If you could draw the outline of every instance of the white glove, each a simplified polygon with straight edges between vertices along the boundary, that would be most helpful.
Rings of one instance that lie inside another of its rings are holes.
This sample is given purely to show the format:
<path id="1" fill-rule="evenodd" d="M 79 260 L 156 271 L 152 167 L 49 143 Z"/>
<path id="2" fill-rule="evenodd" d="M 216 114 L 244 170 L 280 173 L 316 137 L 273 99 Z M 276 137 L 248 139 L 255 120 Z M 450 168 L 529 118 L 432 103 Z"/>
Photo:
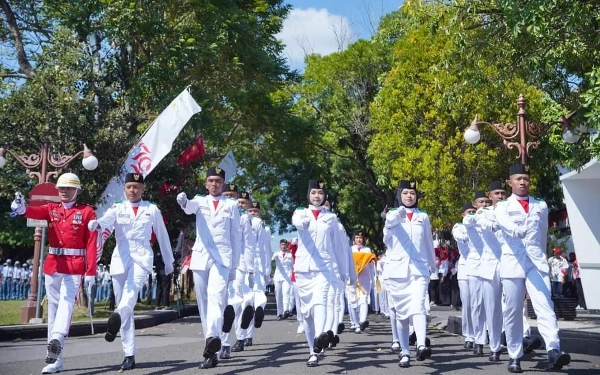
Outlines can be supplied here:
<path id="1" fill-rule="evenodd" d="M 169 275 L 173 273 L 174 272 L 174 268 L 172 264 L 166 264 L 165 267 L 165 275 Z"/>
<path id="2" fill-rule="evenodd" d="M 15 194 L 15 198 L 11 204 L 11 210 L 17 214 L 22 215 L 26 212 L 25 207 L 24 198 L 22 194 L 18 192 L 16 193 Z"/>
<path id="3" fill-rule="evenodd" d="M 514 234 L 519 238 L 524 238 L 527 232 L 527 231 L 525 226 L 519 226 L 515 229 Z"/>
<path id="4" fill-rule="evenodd" d="M 188 199 L 187 200 L 187 196 L 185 192 L 182 192 L 177 195 L 176 200 L 179 205 L 182 206 L 186 204 Z"/>
<path id="5" fill-rule="evenodd" d="M 405 207 L 403 206 L 399 206 L 401 207 L 398 207 L 397 211 L 400 218 L 405 219 L 407 215 L 407 212 Z"/>
<path id="6" fill-rule="evenodd" d="M 86 275 L 84 279 L 84 286 L 86 290 L 89 289 L 90 286 L 95 284 L 96 280 L 96 277 L 94 276 Z"/>
<path id="7" fill-rule="evenodd" d="M 463 219 L 463 224 L 468 227 L 471 227 L 475 225 L 476 223 L 476 219 L 475 214 L 467 214 Z"/>
<path id="8" fill-rule="evenodd" d="M 298 243 L 298 238 L 296 237 L 292 239 L 291 242 L 292 245 L 297 245 Z"/>
<path id="9" fill-rule="evenodd" d="M 98 221 L 99 220 L 90 220 L 88 223 L 88 229 L 91 231 L 95 231 L 95 230 L 99 229 L 100 225 Z"/>
<path id="10" fill-rule="evenodd" d="M 303 217 L 302 223 L 303 229 L 308 229 L 309 225 L 310 227 L 310 222 L 311 222 L 310 218 L 306 217 L 304 219 Z"/>

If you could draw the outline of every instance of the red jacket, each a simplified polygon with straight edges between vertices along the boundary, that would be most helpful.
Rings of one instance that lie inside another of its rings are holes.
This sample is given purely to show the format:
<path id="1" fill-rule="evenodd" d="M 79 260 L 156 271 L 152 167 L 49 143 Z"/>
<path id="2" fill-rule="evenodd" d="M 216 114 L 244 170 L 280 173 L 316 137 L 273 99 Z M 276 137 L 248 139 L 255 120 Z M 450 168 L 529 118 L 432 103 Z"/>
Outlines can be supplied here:
<path id="1" fill-rule="evenodd" d="M 76 203 L 71 209 L 67 209 L 61 204 L 50 203 L 40 206 L 27 206 L 24 216 L 28 218 L 48 221 L 48 238 L 50 247 L 72 249 L 86 249 L 86 256 L 60 255 L 48 254 L 44 263 L 43 272 L 49 276 L 56 272 L 66 274 L 95 276 L 97 259 L 97 231 L 88 231 L 88 224 L 90 220 L 96 219 L 96 215 L 92 207 L 84 204 Z"/>

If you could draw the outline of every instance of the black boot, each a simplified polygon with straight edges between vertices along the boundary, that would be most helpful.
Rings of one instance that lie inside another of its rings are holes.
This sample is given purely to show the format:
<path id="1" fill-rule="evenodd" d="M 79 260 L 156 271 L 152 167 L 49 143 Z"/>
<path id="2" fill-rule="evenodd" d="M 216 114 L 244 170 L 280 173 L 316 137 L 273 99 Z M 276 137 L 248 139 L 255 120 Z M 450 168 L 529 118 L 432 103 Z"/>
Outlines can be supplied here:
<path id="1" fill-rule="evenodd" d="M 218 359 L 216 354 L 211 357 L 207 358 L 201 363 L 200 368 L 201 369 L 207 369 L 215 367 L 218 365 Z"/>
<path id="2" fill-rule="evenodd" d="M 473 350 L 473 354 L 476 355 L 483 355 L 483 345 L 481 344 L 475 344 Z"/>
<path id="3" fill-rule="evenodd" d="M 416 355 L 417 361 L 422 361 L 426 359 L 431 357 L 432 351 L 430 347 L 422 346 L 420 346 L 417 351 L 417 357 Z"/>
<path id="4" fill-rule="evenodd" d="M 242 340 L 237 340 L 236 342 L 231 349 L 231 352 L 240 352 L 244 350 L 244 341 Z"/>
<path id="5" fill-rule="evenodd" d="M 135 369 L 135 357 L 133 356 L 125 356 L 120 368 L 119 372 L 123 372 L 123 371 Z"/>
<path id="6" fill-rule="evenodd" d="M 244 341 L 244 346 L 247 347 L 251 346 L 253 345 L 252 340 L 252 338 L 246 338 Z"/>
<path id="7" fill-rule="evenodd" d="M 553 370 L 560 370 L 564 366 L 568 365 L 572 359 L 568 353 L 556 350 L 557 349 L 553 349 L 548 352 L 548 369 Z"/>
<path id="8" fill-rule="evenodd" d="M 509 358 L 508 369 L 509 372 L 512 373 L 521 373 L 523 372 L 520 365 L 520 359 L 517 359 Z"/>
<path id="9" fill-rule="evenodd" d="M 219 358 L 222 359 L 230 359 L 231 357 L 230 352 L 231 354 L 231 350 L 230 346 L 222 346 L 221 351 L 220 355 L 219 353 Z"/>
<path id="10" fill-rule="evenodd" d="M 361 323 L 360 324 L 359 326 L 361 331 L 363 331 L 367 328 L 369 327 L 369 321 L 365 321 Z"/>
<path id="11" fill-rule="evenodd" d="M 323 331 L 318 337 L 314 339 L 314 352 L 316 353 L 320 352 L 325 348 L 327 348 L 329 343 L 329 337 L 327 333 Z"/>
<path id="12" fill-rule="evenodd" d="M 328 348 L 333 348 L 337 345 L 336 344 L 334 340 L 335 336 L 333 332 L 334 331 L 329 330 L 326 332 L 328 336 Z"/>
<path id="13" fill-rule="evenodd" d="M 409 337 L 409 345 L 411 346 L 416 344 L 417 340 L 416 334 L 414 331 Z"/>
<path id="14" fill-rule="evenodd" d="M 491 352 L 489 356 L 489 361 L 492 362 L 499 362 L 500 360 L 500 356 L 501 352 L 500 351 L 498 352 Z"/>
<path id="15" fill-rule="evenodd" d="M 264 311 L 263 307 L 260 306 L 256 308 L 255 313 L 254 327 L 257 328 L 261 328 L 264 318 Z"/>
<path id="16" fill-rule="evenodd" d="M 209 337 L 206 339 L 205 348 L 203 354 L 203 356 L 206 360 L 211 359 L 217 360 L 217 356 L 216 353 L 220 352 L 221 346 L 221 341 L 219 337 Z M 203 368 L 207 368 L 205 367 L 200 367 Z"/>
<path id="17" fill-rule="evenodd" d="M 223 319 L 222 332 L 226 333 L 230 333 L 235 317 L 235 311 L 232 305 L 227 305 L 224 310 L 223 317 Z"/>
<path id="18" fill-rule="evenodd" d="M 341 334 L 345 329 L 345 324 L 343 323 L 339 323 L 337 329 L 337 334 Z"/>
<path id="19" fill-rule="evenodd" d="M 105 340 L 108 342 L 112 342 L 115 340 L 116 336 L 120 329 L 121 325 L 121 317 L 119 313 L 115 312 L 113 313 L 112 313 L 108 319 L 107 324 L 107 331 L 105 335 Z"/>
<path id="20" fill-rule="evenodd" d="M 254 317 L 254 310 L 253 306 L 248 305 L 243 310 L 241 319 L 240 328 L 244 329 L 248 328 L 251 322 Z"/>
<path id="21" fill-rule="evenodd" d="M 537 337 L 524 337 L 523 340 L 523 352 L 526 354 L 532 353 L 535 350 L 540 348 L 542 344 L 541 338 Z"/>

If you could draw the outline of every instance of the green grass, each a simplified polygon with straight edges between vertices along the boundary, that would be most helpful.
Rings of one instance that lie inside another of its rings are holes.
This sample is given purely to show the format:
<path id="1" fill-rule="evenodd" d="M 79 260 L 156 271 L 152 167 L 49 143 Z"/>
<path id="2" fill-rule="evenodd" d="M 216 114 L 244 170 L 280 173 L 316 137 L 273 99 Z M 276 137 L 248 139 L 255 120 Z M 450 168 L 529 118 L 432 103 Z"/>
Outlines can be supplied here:
<path id="1" fill-rule="evenodd" d="M 21 309 L 25 302 L 24 300 L 20 300 L 16 301 L 0 301 L 0 326 L 21 324 L 20 319 Z M 104 302 L 95 304 L 94 315 L 94 319 L 107 319 L 112 312 L 113 311 L 108 309 L 108 303 Z M 87 306 L 80 306 L 76 304 L 73 319 L 73 321 L 88 321 L 89 317 L 85 315 L 87 311 Z M 141 314 L 145 312 L 154 310 L 154 304 L 148 305 L 141 303 L 137 303 L 134 311 L 136 315 Z M 44 299 L 43 304 L 43 313 L 44 321 L 47 321 L 47 309 L 46 302 Z M 185 304 L 195 304 L 195 301 L 185 300 Z M 172 302 L 171 306 L 176 306 L 176 302 Z"/>

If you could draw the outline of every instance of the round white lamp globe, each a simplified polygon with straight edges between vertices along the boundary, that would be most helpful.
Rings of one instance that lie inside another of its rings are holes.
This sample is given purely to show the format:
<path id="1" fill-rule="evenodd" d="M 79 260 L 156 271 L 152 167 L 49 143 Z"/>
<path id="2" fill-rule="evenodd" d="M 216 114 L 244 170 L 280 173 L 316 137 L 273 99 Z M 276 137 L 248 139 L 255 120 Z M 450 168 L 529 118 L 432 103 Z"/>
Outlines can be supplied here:
<path id="1" fill-rule="evenodd" d="M 465 141 L 470 144 L 475 144 L 479 141 L 481 136 L 479 131 L 471 128 L 469 128 L 465 131 L 464 135 Z"/>
<path id="2" fill-rule="evenodd" d="M 83 157 L 82 163 L 83 167 L 87 170 L 91 170 L 89 171 L 96 169 L 98 165 L 98 160 L 95 156 L 91 155 L 84 158 Z"/>

